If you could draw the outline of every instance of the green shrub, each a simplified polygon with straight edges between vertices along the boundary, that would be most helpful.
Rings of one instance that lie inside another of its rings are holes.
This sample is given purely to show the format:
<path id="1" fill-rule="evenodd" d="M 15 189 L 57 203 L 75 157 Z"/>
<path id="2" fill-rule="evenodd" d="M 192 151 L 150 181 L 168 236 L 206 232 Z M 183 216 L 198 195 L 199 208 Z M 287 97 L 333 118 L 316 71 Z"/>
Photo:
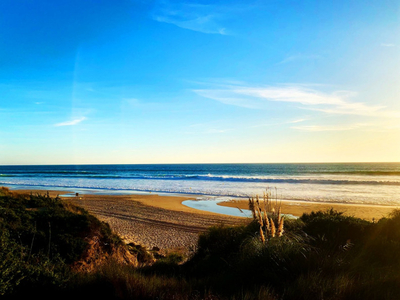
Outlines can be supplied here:
<path id="1" fill-rule="evenodd" d="M 142 265 L 136 269 L 109 259 L 94 272 L 73 274 L 68 266 L 81 258 L 87 247 L 87 239 L 96 236 L 106 252 L 123 243 L 119 237 L 113 234 L 109 226 L 82 209 L 44 195 L 26 197 L 14 196 L 6 190 L 0 190 L 0 295 L 18 299 L 40 295 L 41 299 L 58 297 L 74 298 L 105 297 L 109 299 L 220 299 L 342 299 L 396 299 L 400 293 L 400 244 L 400 210 L 396 210 L 389 216 L 375 223 L 344 215 L 334 210 L 305 214 L 298 220 L 285 220 L 285 234 L 280 237 L 271 237 L 263 242 L 260 238 L 259 224 L 254 220 L 243 226 L 218 226 L 210 228 L 199 237 L 197 252 L 183 264 L 184 258 L 179 252 L 171 252 L 167 256 L 157 255 L 158 261 L 153 264 L 154 256 L 142 246 L 131 244 L 126 247 L 137 256 Z"/>
<path id="2" fill-rule="evenodd" d="M 141 245 L 137 245 L 133 243 L 129 243 L 127 246 L 128 246 L 128 250 L 133 254 L 136 255 L 139 264 L 144 265 L 151 263 L 154 261 L 154 257 L 153 256 L 146 248 Z"/>
<path id="3" fill-rule="evenodd" d="M 343 213 L 332 209 L 325 211 L 312 212 L 309 214 L 303 214 L 300 219 L 304 223 L 303 230 L 305 233 L 313 237 L 314 244 L 323 247 L 333 249 L 343 246 L 350 243 L 355 244 L 359 242 L 361 243 L 371 230 L 373 226 L 371 222 L 361 219 L 349 216 L 344 216 Z"/>
<path id="4" fill-rule="evenodd" d="M 26 275 L 23 272 L 23 266 L 21 261 L 21 257 L 22 249 L 19 245 L 10 238 L 8 230 L 1 226 L 0 227 L 0 295 L 11 293 Z"/>
<path id="5" fill-rule="evenodd" d="M 122 245 L 121 239 L 111 232 L 110 227 L 82 209 L 63 202 L 58 198 L 51 198 L 47 195 L 32 195 L 28 196 L 14 195 L 7 190 L 1 189 L 0 195 L 0 295 L 13 295 L 17 298 L 22 298 L 26 294 L 37 293 L 43 296 L 44 291 L 64 288 L 72 275 L 70 265 L 79 260 L 83 257 L 88 245 L 87 240 L 94 236 L 98 237 L 104 251 L 111 252 L 113 248 Z"/>

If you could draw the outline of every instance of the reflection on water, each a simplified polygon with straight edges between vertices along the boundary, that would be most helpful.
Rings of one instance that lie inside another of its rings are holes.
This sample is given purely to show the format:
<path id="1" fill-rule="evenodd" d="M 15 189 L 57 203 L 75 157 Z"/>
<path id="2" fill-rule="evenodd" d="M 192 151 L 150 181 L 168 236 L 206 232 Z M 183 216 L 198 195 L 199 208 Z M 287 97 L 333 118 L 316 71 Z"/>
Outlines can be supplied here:
<path id="1" fill-rule="evenodd" d="M 252 217 L 252 214 L 250 210 L 223 206 L 218 205 L 218 203 L 226 201 L 231 200 L 231 198 L 223 197 L 215 197 L 217 198 L 209 197 L 201 197 L 196 200 L 186 200 L 181 203 L 192 208 L 216 213 L 234 216 L 245 217 Z M 290 214 L 281 214 L 284 216 L 291 219 L 296 219 L 299 218 Z"/>
<path id="2" fill-rule="evenodd" d="M 239 210 L 241 209 L 223 206 L 218 205 L 217 203 L 222 202 L 227 200 L 229 199 L 223 198 L 218 198 L 205 200 L 201 198 L 197 199 L 199 200 L 187 200 L 182 202 L 182 204 L 192 208 L 206 211 L 211 212 L 222 214 L 234 216 L 245 217 L 251 217 L 252 214 L 249 210 L 245 209 Z"/>
<path id="3" fill-rule="evenodd" d="M 196 209 L 211 212 L 233 216 L 244 217 L 251 217 L 252 215 L 249 210 L 223 206 L 216 204 L 233 199 L 230 197 L 224 197 L 202 196 L 194 200 L 187 200 L 182 202 L 183 205 Z M 147 195 L 156 194 L 160 196 L 185 196 L 177 193 L 172 193 L 158 192 L 154 193 L 147 191 L 119 190 L 92 189 L 74 188 L 53 187 L 43 186 L 35 186 L 35 190 L 43 190 L 43 195 L 48 190 L 60 191 L 61 192 L 67 192 L 64 194 L 60 194 L 59 197 L 68 197 L 75 198 L 77 192 L 79 197 L 86 194 L 107 195 Z M 8 185 L 13 190 L 27 190 L 32 189 L 32 186 L 22 185 Z M 288 214 L 282 214 L 287 217 L 292 218 L 298 218 Z M 193 195 L 185 195 L 190 197 Z"/>

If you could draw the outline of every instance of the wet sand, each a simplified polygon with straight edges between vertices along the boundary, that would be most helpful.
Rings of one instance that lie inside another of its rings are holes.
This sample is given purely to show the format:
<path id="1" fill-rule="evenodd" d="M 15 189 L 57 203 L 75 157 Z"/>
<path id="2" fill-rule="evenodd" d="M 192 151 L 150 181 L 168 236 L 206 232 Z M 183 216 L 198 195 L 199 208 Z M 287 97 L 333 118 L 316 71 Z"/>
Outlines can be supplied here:
<path id="1" fill-rule="evenodd" d="M 369 205 L 359 204 L 325 203 L 316 202 L 294 201 L 280 201 L 281 205 L 282 213 L 286 214 L 290 214 L 298 217 L 305 213 L 309 213 L 313 211 L 318 211 L 320 210 L 325 211 L 332 208 L 340 212 L 344 212 L 344 215 L 357 217 L 371 221 L 374 220 L 379 220 L 380 218 L 388 216 L 394 209 L 399 209 L 400 207 L 396 206 Z M 231 200 L 227 201 L 218 203 L 218 205 L 238 208 L 243 209 L 248 209 L 248 200 Z"/>
<path id="2" fill-rule="evenodd" d="M 83 194 L 76 197 L 62 197 L 63 201 L 67 201 L 80 206 L 86 209 L 101 220 L 108 223 L 114 231 L 120 235 L 126 243 L 132 242 L 138 244 L 144 245 L 149 249 L 156 247 L 160 248 L 163 252 L 179 249 L 186 251 L 196 248 L 199 233 L 203 232 L 211 226 L 223 224 L 228 225 L 234 225 L 248 222 L 247 218 L 236 217 L 218 214 L 191 208 L 181 204 L 184 200 L 195 199 L 188 197 L 150 195 L 126 195 L 122 196 L 116 195 Z M 59 195 L 66 194 L 67 192 L 48 191 L 52 197 Z M 47 191 L 33 191 L 33 193 L 43 194 Z M 20 193 L 29 193 L 32 191 L 12 191 Z"/>
<path id="3" fill-rule="evenodd" d="M 199 233 L 203 232 L 210 226 L 222 224 L 229 225 L 235 225 L 249 222 L 250 218 L 228 216 L 187 207 L 181 203 L 186 200 L 194 200 L 195 198 L 176 196 L 160 196 L 156 194 L 124 195 L 113 195 L 86 194 L 72 197 L 62 197 L 63 201 L 68 201 L 85 208 L 101 220 L 110 224 L 111 228 L 123 238 L 126 243 L 131 242 L 144 245 L 148 248 L 158 247 L 165 252 L 175 249 L 181 249 L 187 251 L 196 247 Z M 345 214 L 369 220 L 377 220 L 387 215 L 397 207 L 389 206 L 384 206 L 326 203 L 286 201 L 282 201 L 282 213 L 297 216 L 313 211 L 326 210 L 332 208 Z M 248 209 L 248 200 L 232 200 L 220 203 L 218 205 Z M 63 195 L 69 192 L 48 191 L 51 196 Z M 43 194 L 47 191 L 32 191 L 34 193 Z M 30 193 L 30 191 L 16 191 L 20 193 Z"/>

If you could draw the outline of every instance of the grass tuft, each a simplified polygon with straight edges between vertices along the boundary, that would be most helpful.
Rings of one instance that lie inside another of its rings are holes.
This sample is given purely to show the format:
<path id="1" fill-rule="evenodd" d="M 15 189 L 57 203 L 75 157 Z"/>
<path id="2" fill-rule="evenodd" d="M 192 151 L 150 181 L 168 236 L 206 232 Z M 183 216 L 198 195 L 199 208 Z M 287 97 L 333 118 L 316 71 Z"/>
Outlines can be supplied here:
<path id="1" fill-rule="evenodd" d="M 275 201 L 273 201 L 273 195 L 271 190 L 267 189 L 263 194 L 263 198 L 261 201 L 258 195 L 249 198 L 249 210 L 252 212 L 253 220 L 257 221 L 259 225 L 259 234 L 260 238 L 263 243 L 267 242 L 269 239 L 277 237 L 282 237 L 284 232 L 284 218 L 281 212 L 281 202 L 278 202 L 276 193 L 275 196 Z"/>
<path id="2" fill-rule="evenodd" d="M 374 223 L 348 216 L 332 209 L 305 214 L 296 220 L 284 218 L 277 200 L 267 193 L 262 197 L 249 198 L 249 208 L 253 207 L 253 218 L 245 225 L 211 227 L 199 236 L 197 249 L 191 258 L 185 258 L 180 251 L 172 251 L 163 256 L 156 247 L 150 251 L 138 244 L 125 245 L 119 237 L 112 233 L 110 227 L 82 209 L 47 195 L 18 196 L 5 189 L 0 189 L 0 295 L 4 299 L 18 299 L 38 296 L 42 299 L 66 298 L 149 299 L 207 300 L 244 299 L 300 299 L 356 300 L 383 299 L 397 299 L 400 294 L 400 258 L 397 254 L 400 250 L 400 210 L 395 210 L 388 216 Z M 127 263 L 128 252 L 140 262 L 135 264 Z M 78 263 L 92 265 L 92 268 L 75 268 Z"/>

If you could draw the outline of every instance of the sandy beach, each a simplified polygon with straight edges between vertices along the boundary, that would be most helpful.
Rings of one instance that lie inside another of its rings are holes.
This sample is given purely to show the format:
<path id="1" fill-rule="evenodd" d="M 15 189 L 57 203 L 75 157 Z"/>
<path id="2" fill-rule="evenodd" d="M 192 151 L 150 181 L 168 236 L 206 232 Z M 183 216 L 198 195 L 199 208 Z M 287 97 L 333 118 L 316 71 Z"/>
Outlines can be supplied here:
<path id="1" fill-rule="evenodd" d="M 305 213 L 309 213 L 313 211 L 318 211 L 320 210 L 325 211 L 332 208 L 340 212 L 344 212 L 344 215 L 356 217 L 371 221 L 374 220 L 379 220 L 380 218 L 388 216 L 394 209 L 398 209 L 400 207 L 396 206 L 369 205 L 359 204 L 326 203 L 316 202 L 294 201 L 281 201 L 282 213 L 286 214 L 290 214 L 298 217 Z M 243 209 L 248 209 L 248 200 L 231 200 L 227 201 L 218 203 L 218 205 L 238 208 Z"/>
<path id="2" fill-rule="evenodd" d="M 75 197 L 62 197 L 63 201 L 67 201 L 80 206 L 86 209 L 101 220 L 108 223 L 114 231 L 120 235 L 126 243 L 132 242 L 143 245 L 150 249 L 157 247 L 166 252 L 170 250 L 180 249 L 187 251 L 196 247 L 199 233 L 205 231 L 208 227 L 221 224 L 230 225 L 240 224 L 249 221 L 245 218 L 223 215 L 191 208 L 181 204 L 182 201 L 189 200 L 189 197 L 185 197 L 150 195 L 106 195 L 86 194 Z M 62 196 L 65 192 L 49 191 L 50 196 L 54 197 L 58 195 Z M 23 190 L 12 192 L 25 193 L 30 193 L 31 191 Z M 32 193 L 44 194 L 47 191 L 36 191 Z"/>
<path id="3" fill-rule="evenodd" d="M 83 207 L 103 221 L 108 223 L 114 231 L 120 235 L 126 243 L 131 242 L 144 245 L 148 248 L 158 247 L 165 252 L 176 249 L 181 249 L 187 251 L 196 247 L 198 235 L 209 227 L 217 224 L 233 225 L 242 224 L 249 221 L 249 218 L 229 216 L 191 208 L 181 204 L 186 200 L 194 200 L 195 198 L 176 196 L 160 196 L 156 194 L 144 195 L 110 195 L 86 194 L 73 197 L 62 197 L 63 201 L 68 201 Z M 364 205 L 289 201 L 282 201 L 282 213 L 297 216 L 319 210 L 326 210 L 332 208 L 348 215 L 370 220 L 377 220 L 388 215 L 396 207 L 391 206 Z M 223 202 L 218 205 L 248 209 L 248 200 L 232 200 Z M 61 196 L 68 192 L 49 191 L 50 197 Z M 33 193 L 45 194 L 45 191 L 33 191 Z M 20 190 L 19 193 L 29 193 L 32 191 Z"/>

